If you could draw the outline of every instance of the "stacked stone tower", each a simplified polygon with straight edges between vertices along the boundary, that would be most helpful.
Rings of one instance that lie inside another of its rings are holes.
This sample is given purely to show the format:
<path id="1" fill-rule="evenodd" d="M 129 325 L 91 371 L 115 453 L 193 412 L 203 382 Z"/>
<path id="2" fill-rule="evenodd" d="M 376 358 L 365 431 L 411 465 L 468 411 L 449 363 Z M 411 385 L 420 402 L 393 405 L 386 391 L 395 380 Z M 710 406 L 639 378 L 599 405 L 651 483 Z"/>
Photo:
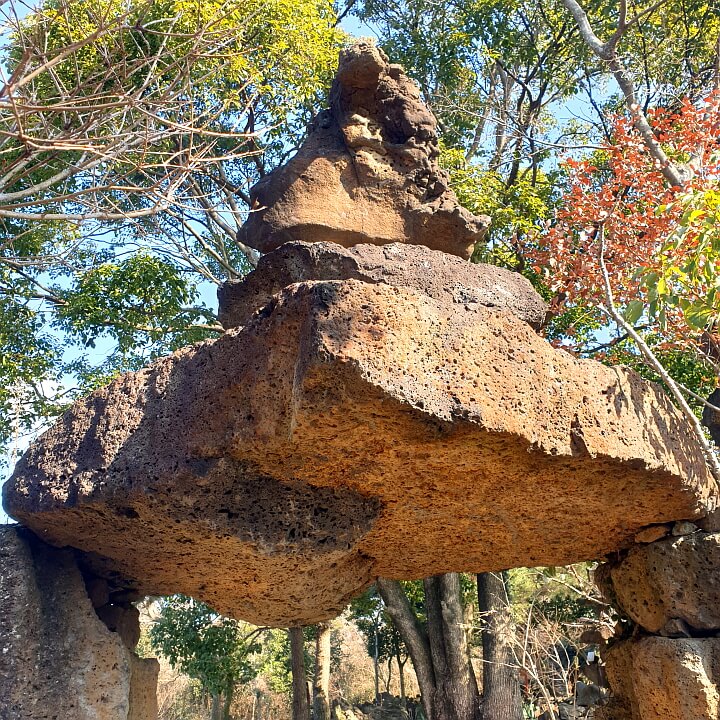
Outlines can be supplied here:
<path id="1" fill-rule="evenodd" d="M 62 590 L 63 572 L 74 601 L 52 605 L 74 627 L 74 606 L 115 633 L 107 642 L 122 645 L 133 598 L 181 592 L 205 600 L 221 612 L 259 624 L 282 626 L 310 624 L 332 617 L 377 577 L 411 579 L 452 571 L 485 572 L 520 566 L 557 565 L 610 556 L 608 575 L 618 601 L 636 624 L 634 635 L 610 650 L 610 672 L 617 698 L 607 710 L 629 720 L 718 718 L 714 595 L 700 587 L 717 567 L 713 534 L 677 534 L 715 509 L 718 493 L 688 424 L 658 388 L 631 371 L 579 360 L 553 348 L 536 333 L 547 311 L 542 300 L 519 274 L 467 261 L 490 222 L 461 208 L 438 161 L 436 123 L 407 75 L 370 44 L 358 43 L 342 52 L 328 110 L 318 115 L 296 156 L 253 188 L 253 209 L 238 241 L 265 253 L 252 274 L 220 291 L 221 338 L 191 346 L 116 381 L 75 404 L 22 458 L 4 490 L 4 506 L 26 529 L 4 531 L 0 561 L 2 597 L 18 609 L 16 618 L 0 627 L 7 638 L 49 612 L 11 577 Z M 149 720 L 154 712 L 132 679 L 152 674 L 130 659 L 123 677 L 61 664 L 45 636 L 25 653 L 25 666 L 0 655 L 0 697 L 18 698 L 13 717 L 42 718 L 30 710 L 51 702 L 57 677 L 75 676 L 93 691 L 100 679 L 116 688 L 112 709 L 96 715 L 99 691 L 64 712 L 66 719 Z M 680 700 L 642 701 L 643 663 L 654 652 L 674 679 L 655 691 Z M 664 564 L 693 568 L 693 586 L 652 595 L 661 584 Z M 25 694 L 23 674 L 32 663 L 42 662 L 47 682 L 33 682 L 34 696 Z"/>

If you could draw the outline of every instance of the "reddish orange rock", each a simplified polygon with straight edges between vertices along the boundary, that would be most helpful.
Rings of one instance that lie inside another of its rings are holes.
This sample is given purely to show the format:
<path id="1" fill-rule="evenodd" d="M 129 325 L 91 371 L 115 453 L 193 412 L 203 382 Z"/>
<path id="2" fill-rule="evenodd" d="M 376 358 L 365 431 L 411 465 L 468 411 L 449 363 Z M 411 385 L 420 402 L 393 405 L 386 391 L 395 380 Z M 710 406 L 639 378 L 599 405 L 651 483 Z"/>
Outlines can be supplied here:
<path id="1" fill-rule="evenodd" d="M 559 565 L 599 557 L 633 542 L 637 532 L 648 525 L 702 516 L 713 503 L 713 486 L 689 427 L 658 387 L 630 371 L 576 359 L 553 348 L 510 312 L 435 300 L 410 289 L 350 280 L 300 283 L 287 288 L 242 330 L 183 350 L 135 374 L 126 375 L 74 405 L 24 456 L 3 492 L 8 511 L 49 542 L 86 550 L 96 573 L 129 577 L 143 593 L 181 592 L 204 599 L 223 612 L 263 625 L 309 624 L 332 615 L 376 577 L 417 578 L 449 571 L 480 572 L 518 566 Z"/>

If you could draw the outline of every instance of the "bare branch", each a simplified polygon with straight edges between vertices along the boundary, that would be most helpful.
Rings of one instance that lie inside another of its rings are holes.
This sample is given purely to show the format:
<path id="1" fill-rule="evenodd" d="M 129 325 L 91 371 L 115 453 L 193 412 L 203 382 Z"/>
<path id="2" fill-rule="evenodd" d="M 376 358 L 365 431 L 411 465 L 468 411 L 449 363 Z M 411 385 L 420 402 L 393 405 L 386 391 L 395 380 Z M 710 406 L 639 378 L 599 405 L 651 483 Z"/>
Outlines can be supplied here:
<path id="1" fill-rule="evenodd" d="M 641 136 L 651 156 L 656 162 L 665 179 L 673 186 L 682 186 L 686 180 L 687 171 L 672 163 L 656 139 L 652 128 L 638 101 L 633 81 L 617 52 L 617 47 L 627 27 L 625 0 L 622 0 L 619 23 L 616 31 L 607 42 L 602 42 L 593 30 L 586 13 L 576 0 L 561 0 L 564 6 L 576 21 L 581 35 L 587 46 L 602 60 L 607 64 L 622 92 L 634 125 Z M 638 16 L 632 22 L 637 22 Z"/>

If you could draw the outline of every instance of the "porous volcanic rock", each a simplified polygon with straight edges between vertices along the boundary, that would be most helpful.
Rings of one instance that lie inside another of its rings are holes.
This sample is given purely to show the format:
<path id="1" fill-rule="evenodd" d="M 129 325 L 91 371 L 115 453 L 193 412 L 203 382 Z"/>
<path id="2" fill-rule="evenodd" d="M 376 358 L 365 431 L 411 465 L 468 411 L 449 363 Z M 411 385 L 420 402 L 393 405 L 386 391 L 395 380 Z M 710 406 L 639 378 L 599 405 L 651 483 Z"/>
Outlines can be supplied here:
<path id="1" fill-rule="evenodd" d="M 369 283 L 382 283 L 398 287 L 409 287 L 437 300 L 470 305 L 477 304 L 489 307 L 506 308 L 536 328 L 541 326 L 548 307 L 526 278 L 519 274 L 496 266 L 470 263 L 448 254 L 430 250 L 423 246 L 396 243 L 382 246 L 364 244 L 347 249 L 333 243 L 315 243 L 291 242 L 262 257 L 256 269 L 241 280 L 226 283 L 218 289 L 220 321 L 225 328 L 243 326 L 256 311 L 268 304 L 273 296 L 289 285 L 309 280 L 339 280 L 354 279 Z"/>
<path id="2" fill-rule="evenodd" d="M 157 715 L 156 691 L 158 664 L 155 659 L 140 659 L 127 649 L 118 635 L 109 631 L 94 611 L 72 551 L 53 548 L 42 543 L 27 530 L 4 525 L 0 530 L 0 688 L 0 720 L 155 720 Z"/>
<path id="3" fill-rule="evenodd" d="M 317 115 L 302 146 L 289 162 L 263 178 L 251 191 L 252 212 L 238 234 L 240 242 L 266 253 L 289 241 L 331 241 L 348 247 L 360 243 L 384 244 L 396 242 L 409 242 L 469 258 L 476 243 L 482 239 L 490 222 L 486 216 L 475 216 L 461 206 L 449 185 L 448 173 L 439 167 L 436 120 L 420 98 L 419 90 L 399 66 L 390 64 L 382 51 L 367 42 L 359 41 L 341 52 L 338 71 L 330 92 L 331 108 Z"/>
<path id="4" fill-rule="evenodd" d="M 629 617 L 648 631 L 658 633 L 672 620 L 681 620 L 697 631 L 720 630 L 720 533 L 696 532 L 679 537 L 670 537 L 647 545 L 634 547 L 621 562 L 612 566 L 610 572 L 617 602 Z"/>
<path id="5" fill-rule="evenodd" d="M 182 350 L 79 401 L 24 455 L 4 490 L 5 509 L 52 543 L 72 545 L 97 554 L 96 572 L 115 572 L 135 580 L 140 591 L 156 594 L 180 592 L 202 598 L 221 611 L 262 625 L 310 624 L 333 615 L 375 578 L 418 578 L 450 571 L 480 572 L 519 566 L 558 565 L 599 557 L 633 542 L 634 535 L 646 525 L 701 516 L 714 503 L 713 484 L 687 424 L 659 388 L 630 371 L 579 360 L 549 345 L 509 311 L 437 301 L 410 289 L 349 280 L 300 283 L 286 288 L 242 329 Z"/>
<path id="6" fill-rule="evenodd" d="M 595 716 L 600 720 L 716 720 L 720 715 L 720 697 L 717 690 L 720 685 L 720 638 L 673 639 L 661 637 L 643 637 L 638 639 L 622 641 L 611 647 L 606 654 L 606 670 L 614 697 L 609 707 L 600 709 Z"/>

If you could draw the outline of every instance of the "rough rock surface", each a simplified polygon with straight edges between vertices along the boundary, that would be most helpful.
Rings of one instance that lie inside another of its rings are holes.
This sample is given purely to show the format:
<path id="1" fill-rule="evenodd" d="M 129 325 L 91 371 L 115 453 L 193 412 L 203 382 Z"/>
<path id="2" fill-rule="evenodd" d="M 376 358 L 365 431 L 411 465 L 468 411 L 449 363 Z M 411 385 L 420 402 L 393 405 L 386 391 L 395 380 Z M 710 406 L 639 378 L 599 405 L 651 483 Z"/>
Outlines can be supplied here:
<path id="1" fill-rule="evenodd" d="M 409 289 L 349 280 L 291 285 L 241 330 L 232 330 L 219 340 L 193 346 L 116 381 L 74 405 L 24 456 L 4 491 L 5 509 L 54 544 L 69 544 L 97 554 L 96 572 L 119 573 L 134 580 L 144 593 L 182 592 L 204 599 L 219 610 L 259 624 L 309 624 L 331 616 L 375 577 L 416 578 L 449 571 L 479 572 L 519 566 L 560 565 L 601 556 L 628 544 L 644 526 L 703 515 L 712 501 L 712 483 L 688 426 L 659 389 L 630 371 L 576 359 L 553 348 L 508 311 L 437 301 Z"/>
<path id="2" fill-rule="evenodd" d="M 155 693 L 158 669 L 157 660 L 138 658 L 126 648 L 118 635 L 109 631 L 95 614 L 72 551 L 52 548 L 39 541 L 26 530 L 3 525 L 0 533 L 0 720 L 155 720 L 157 713 Z"/>
<path id="3" fill-rule="evenodd" d="M 331 108 L 316 117 L 299 152 L 286 164 L 261 180 L 250 192 L 254 211 L 239 232 L 238 240 L 265 253 L 290 240 L 334 242 L 348 247 L 360 243 L 384 244 L 396 242 L 410 242 L 468 258 L 477 242 L 482 239 L 490 222 L 486 216 L 475 216 L 460 206 L 454 192 L 449 189 L 447 173 L 439 167 L 436 121 L 422 101 L 417 86 L 377 48 L 361 41 L 341 52 L 338 72 L 331 89 Z"/>
<path id="4" fill-rule="evenodd" d="M 256 269 L 240 281 L 226 283 L 218 290 L 220 322 L 227 328 L 243 326 L 256 311 L 268 304 L 272 297 L 291 284 L 313 280 L 339 280 L 354 279 L 369 283 L 382 283 L 398 287 L 409 287 L 437 300 L 469 305 L 506 308 L 536 328 L 542 324 L 547 310 L 546 304 L 526 279 L 518 273 L 490 265 L 469 263 L 451 255 L 430 250 L 422 246 L 395 243 L 387 246 L 361 245 L 348 249 L 333 243 L 315 243 L 291 242 L 262 257 Z"/>
<path id="5" fill-rule="evenodd" d="M 643 546 L 634 547 L 619 564 L 612 566 L 610 572 L 617 601 L 629 617 L 648 631 L 657 634 L 672 620 L 681 620 L 697 631 L 720 630 L 720 533 L 697 532 L 679 537 L 671 537 Z"/>
<path id="6" fill-rule="evenodd" d="M 657 637 L 644 637 L 638 640 L 626 640 L 615 645 L 606 654 L 606 668 L 614 696 L 610 705 L 597 712 L 598 720 L 716 720 L 720 715 L 720 697 L 717 689 L 720 684 L 720 638 L 676 639 Z"/>

